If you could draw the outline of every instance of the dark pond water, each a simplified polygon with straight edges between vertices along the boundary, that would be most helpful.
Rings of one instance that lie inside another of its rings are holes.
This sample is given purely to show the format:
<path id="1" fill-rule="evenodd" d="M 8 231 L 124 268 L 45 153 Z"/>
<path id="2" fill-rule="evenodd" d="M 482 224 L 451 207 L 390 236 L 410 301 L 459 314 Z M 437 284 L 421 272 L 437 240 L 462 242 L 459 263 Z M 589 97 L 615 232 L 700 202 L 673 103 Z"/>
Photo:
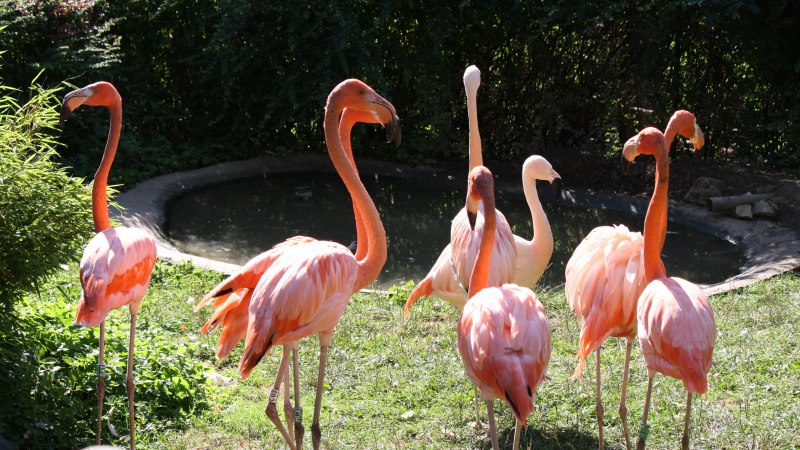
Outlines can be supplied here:
<path id="1" fill-rule="evenodd" d="M 350 198 L 337 174 L 272 175 L 266 178 L 247 179 L 213 186 L 188 193 L 174 200 L 168 207 L 166 235 L 179 250 L 212 259 L 241 264 L 289 237 L 299 234 L 349 244 L 356 239 L 355 226 Z M 364 183 L 376 204 L 385 227 L 388 241 L 388 259 L 376 287 L 383 288 L 409 280 L 418 281 L 425 276 L 449 240 L 450 222 L 464 204 L 466 187 L 447 187 L 433 183 L 410 183 L 400 177 L 364 176 Z M 663 257 L 669 274 L 705 284 L 719 282 L 738 273 L 745 259 L 734 244 L 685 225 L 670 222 Z M 599 225 L 624 224 L 634 231 L 642 231 L 643 217 L 605 210 L 580 208 L 547 200 L 550 188 L 541 182 L 538 187 L 554 234 L 555 248 L 551 263 L 539 284 L 545 287 L 554 287 L 564 282 L 564 268 L 574 249 L 590 230 Z M 515 233 L 527 239 L 532 237 L 530 212 L 521 193 L 505 193 L 501 191 L 497 193 L 497 207 L 505 214 Z"/>

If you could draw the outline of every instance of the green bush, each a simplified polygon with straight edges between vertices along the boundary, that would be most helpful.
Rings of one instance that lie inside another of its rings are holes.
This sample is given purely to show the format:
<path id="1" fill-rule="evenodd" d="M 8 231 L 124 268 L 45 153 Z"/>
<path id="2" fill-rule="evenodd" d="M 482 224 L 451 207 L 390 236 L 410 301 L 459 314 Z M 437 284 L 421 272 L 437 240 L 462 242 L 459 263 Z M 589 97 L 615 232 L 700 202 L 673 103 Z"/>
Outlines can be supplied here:
<path id="1" fill-rule="evenodd" d="M 83 179 L 71 177 L 55 160 L 58 156 L 57 149 L 60 145 L 54 136 L 57 132 L 57 89 L 44 89 L 34 84 L 30 89 L 29 99 L 22 104 L 15 99 L 22 93 L 1 85 L 2 95 L 0 99 L 0 305 L 7 307 L 24 292 L 30 292 L 37 287 L 42 277 L 52 273 L 61 265 L 77 259 L 83 246 L 93 234 L 91 211 L 91 193 L 83 184 Z"/>

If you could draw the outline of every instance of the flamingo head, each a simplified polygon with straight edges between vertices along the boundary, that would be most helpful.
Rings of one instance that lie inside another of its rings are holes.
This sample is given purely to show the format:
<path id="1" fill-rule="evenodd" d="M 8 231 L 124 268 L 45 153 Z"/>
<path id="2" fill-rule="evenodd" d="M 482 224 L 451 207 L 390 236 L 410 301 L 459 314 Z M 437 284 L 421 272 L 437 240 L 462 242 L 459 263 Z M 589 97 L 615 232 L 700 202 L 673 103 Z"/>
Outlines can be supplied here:
<path id="1" fill-rule="evenodd" d="M 480 71 L 475 65 L 471 65 L 464 71 L 463 79 L 464 85 L 468 95 L 476 95 L 481 81 L 480 77 L 481 75 Z"/>
<path id="2" fill-rule="evenodd" d="M 539 155 L 532 155 L 525 160 L 522 170 L 523 176 L 523 183 L 534 183 L 538 180 L 544 180 L 549 182 L 555 194 L 556 198 L 559 198 L 561 194 L 561 177 L 552 167 L 550 163 L 543 157 Z"/>
<path id="3" fill-rule="evenodd" d="M 622 155 L 622 169 L 624 174 L 627 174 L 630 167 L 635 158 L 641 154 L 650 154 L 654 155 L 658 153 L 666 156 L 667 152 L 665 139 L 663 133 L 659 130 L 653 127 L 647 127 L 631 138 L 624 144 Z"/>
<path id="4" fill-rule="evenodd" d="M 104 81 L 100 81 L 86 86 L 83 88 L 72 91 L 65 95 L 60 112 L 60 121 L 64 121 L 68 119 L 74 110 L 83 104 L 91 106 L 109 106 L 114 103 L 117 103 L 121 101 L 120 95 L 114 86 L 110 83 Z"/>
<path id="5" fill-rule="evenodd" d="M 484 209 L 490 208 L 494 209 L 494 189 L 492 173 L 484 166 L 477 166 L 470 171 L 468 178 L 468 189 L 465 207 L 470 228 L 474 230 L 478 211 L 481 203 L 484 203 Z"/>
<path id="6" fill-rule="evenodd" d="M 697 123 L 696 118 L 691 112 L 684 110 L 679 110 L 674 113 L 670 121 L 671 122 L 676 122 L 678 134 L 690 140 L 694 147 L 695 151 L 699 151 L 704 146 L 704 134 Z"/>
<path id="7" fill-rule="evenodd" d="M 335 101 L 341 102 L 342 108 L 371 113 L 374 119 L 372 122 L 378 123 L 386 128 L 388 140 L 399 146 L 401 141 L 401 133 L 400 120 L 393 105 L 377 93 L 365 83 L 356 79 L 348 79 L 337 85 L 328 97 L 328 108 Z"/>

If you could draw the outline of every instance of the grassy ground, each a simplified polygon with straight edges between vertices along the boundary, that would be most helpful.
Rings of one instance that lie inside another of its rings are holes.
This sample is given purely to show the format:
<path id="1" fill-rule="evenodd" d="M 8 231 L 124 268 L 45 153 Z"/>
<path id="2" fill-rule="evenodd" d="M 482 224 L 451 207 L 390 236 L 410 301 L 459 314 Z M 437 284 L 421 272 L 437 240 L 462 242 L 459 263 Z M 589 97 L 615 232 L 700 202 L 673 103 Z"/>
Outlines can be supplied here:
<path id="1" fill-rule="evenodd" d="M 402 319 L 402 306 L 409 288 L 404 285 L 391 294 L 364 293 L 354 296 L 335 334 L 329 357 L 321 419 L 324 448 L 491 448 L 485 429 L 474 427 L 473 388 L 463 372 L 455 344 L 458 312 L 443 301 L 428 299 L 417 302 L 409 320 Z M 740 290 L 711 297 L 719 329 L 707 396 L 693 400 L 692 446 L 698 448 L 797 448 L 800 444 L 800 354 L 796 344 L 800 329 L 800 274 L 789 273 Z M 160 449 L 285 448 L 279 434 L 263 414 L 269 389 L 273 381 L 281 351 L 274 351 L 263 359 L 247 381 L 228 387 L 200 386 L 203 401 L 192 405 L 188 414 L 164 427 L 159 418 L 140 417 L 139 447 Z M 530 416 L 524 444 L 536 448 L 596 448 L 598 443 L 594 406 L 593 359 L 588 362 L 583 381 L 571 381 L 579 326 L 560 289 L 539 293 L 548 313 L 553 331 L 553 353 L 549 369 L 550 381 L 540 386 L 535 413 Z M 139 317 L 144 341 L 156 329 L 158 336 L 188 350 L 186 354 L 201 361 L 208 371 L 215 370 L 238 381 L 236 370 L 242 345 L 226 360 L 217 363 L 213 358 L 216 336 L 202 337 L 196 331 L 210 312 L 193 313 L 191 305 L 219 280 L 219 276 L 161 263 Z M 676 448 L 680 441 L 686 394 L 679 381 L 658 375 L 654 384 L 648 444 L 652 448 Z M 617 412 L 624 350 L 622 342 L 611 340 L 603 347 L 602 376 L 606 411 L 605 448 L 624 448 L 622 429 Z M 301 348 L 301 385 L 306 437 L 309 442 L 319 342 L 309 337 Z M 633 434 L 639 431 L 647 374 L 637 345 L 634 349 L 628 401 L 630 426 Z M 513 432 L 513 416 L 502 401 L 496 405 L 501 446 L 510 449 Z M 127 313 L 117 313 L 109 326 L 124 327 Z M 124 407 L 117 428 L 124 435 Z M 90 423 L 94 411 L 85 411 Z"/>

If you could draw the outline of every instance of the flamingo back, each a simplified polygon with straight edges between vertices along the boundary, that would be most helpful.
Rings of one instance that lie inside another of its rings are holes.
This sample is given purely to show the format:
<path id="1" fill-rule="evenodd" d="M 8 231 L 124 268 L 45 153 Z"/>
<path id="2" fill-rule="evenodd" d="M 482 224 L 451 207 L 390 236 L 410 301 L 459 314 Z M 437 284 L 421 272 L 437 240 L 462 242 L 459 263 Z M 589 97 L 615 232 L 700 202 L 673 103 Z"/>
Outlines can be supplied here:
<path id="1" fill-rule="evenodd" d="M 408 298 L 404 310 L 404 315 L 408 316 L 411 307 L 420 297 L 436 297 L 444 299 L 457 308 L 462 309 L 467 300 L 467 293 L 459 284 L 454 275 L 451 263 L 451 244 L 448 244 L 441 253 L 436 262 L 424 279 L 413 289 Z"/>
<path id="2" fill-rule="evenodd" d="M 285 247 L 283 252 L 267 269 L 258 283 L 251 297 L 245 341 L 245 349 L 239 367 L 240 375 L 245 379 L 271 346 L 291 343 L 311 334 L 332 332 L 354 291 L 358 267 L 354 256 L 347 248 L 338 243 L 327 241 L 309 241 Z"/>
<path id="3" fill-rule="evenodd" d="M 581 375 L 585 358 L 599 347 L 605 339 L 611 336 L 632 339 L 636 334 L 636 307 L 639 296 L 645 287 L 643 255 L 643 238 L 641 233 L 630 232 L 624 225 L 603 226 L 593 229 L 574 251 L 566 266 L 565 275 L 566 281 L 565 286 L 566 296 L 571 308 L 582 321 L 582 328 L 577 355 L 580 362 L 575 373 L 576 378 Z"/>
<path id="4" fill-rule="evenodd" d="M 649 371 L 656 372 L 682 380 L 688 392 L 703 394 L 707 391 L 707 375 L 711 366 L 716 333 L 714 314 L 706 295 L 700 287 L 681 278 L 672 277 L 656 279 L 649 283 L 639 299 L 638 312 L 638 335 L 644 357 Z"/>
<path id="5" fill-rule="evenodd" d="M 80 277 L 83 293 L 78 303 L 76 323 L 83 326 L 96 326 L 103 322 L 110 311 L 128 304 L 133 312 L 137 312 L 141 301 L 146 293 L 157 255 L 156 244 L 152 237 L 142 230 L 134 228 L 109 228 L 95 235 L 85 249 L 80 265 Z"/>
<path id="6" fill-rule="evenodd" d="M 458 327 L 458 348 L 467 376 L 480 390 L 485 399 L 500 398 L 508 402 L 516 417 L 525 426 L 528 414 L 532 411 L 538 385 L 545 380 L 551 353 L 551 328 L 543 306 L 531 290 L 512 284 L 506 284 L 501 287 L 492 287 L 481 290 L 466 303 Z"/>
<path id="7" fill-rule="evenodd" d="M 481 241 L 484 224 L 483 204 L 481 203 L 475 224 L 474 229 L 471 229 L 467 218 L 466 208 L 462 208 L 453 220 L 451 227 L 451 252 L 452 260 L 459 278 L 464 287 L 468 289 L 469 280 L 476 260 Z M 496 223 L 495 242 L 491 258 L 491 265 L 489 279 L 489 286 L 498 286 L 511 282 L 515 272 L 516 256 L 516 249 L 512 232 L 507 220 L 501 212 L 496 211 Z"/>

